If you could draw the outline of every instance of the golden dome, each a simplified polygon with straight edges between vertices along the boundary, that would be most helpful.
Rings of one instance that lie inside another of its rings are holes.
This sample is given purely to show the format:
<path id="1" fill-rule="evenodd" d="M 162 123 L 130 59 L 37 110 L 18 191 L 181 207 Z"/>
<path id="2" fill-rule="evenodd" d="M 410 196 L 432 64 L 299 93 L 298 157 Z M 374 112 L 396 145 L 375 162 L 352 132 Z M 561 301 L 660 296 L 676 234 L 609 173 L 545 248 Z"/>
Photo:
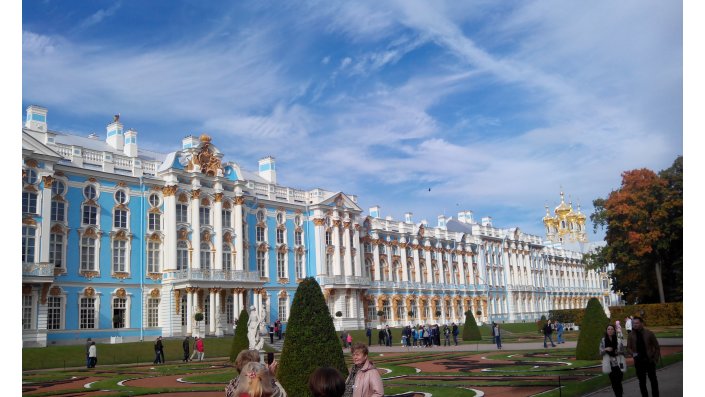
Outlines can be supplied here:
<path id="1" fill-rule="evenodd" d="M 562 191 L 560 194 L 561 198 L 561 202 L 554 210 L 555 214 L 561 217 L 565 217 L 572 209 L 570 206 L 565 203 L 564 198 L 564 194 Z"/>
<path id="2" fill-rule="evenodd" d="M 211 141 L 211 137 L 205 133 L 201 135 L 199 139 L 201 140 L 199 141 L 206 143 L 210 143 Z"/>

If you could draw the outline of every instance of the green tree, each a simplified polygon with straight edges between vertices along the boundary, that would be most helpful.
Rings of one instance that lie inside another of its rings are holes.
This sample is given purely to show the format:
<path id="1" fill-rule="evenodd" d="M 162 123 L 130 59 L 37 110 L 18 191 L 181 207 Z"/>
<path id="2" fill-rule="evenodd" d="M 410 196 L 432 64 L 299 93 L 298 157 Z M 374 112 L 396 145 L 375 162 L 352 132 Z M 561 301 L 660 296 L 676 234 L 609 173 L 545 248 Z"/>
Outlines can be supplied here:
<path id="1" fill-rule="evenodd" d="M 615 269 L 611 275 L 614 291 L 621 291 L 627 303 L 646 303 L 682 300 L 682 273 L 683 231 L 682 206 L 683 202 L 682 181 L 682 156 L 679 156 L 671 167 L 657 174 L 647 169 L 627 171 L 622 174 L 622 184 L 619 189 L 611 192 L 607 199 L 598 198 L 592 202 L 595 210 L 591 217 L 596 231 L 598 227 L 606 228 L 606 246 L 586 259 L 596 266 L 602 266 L 608 263 L 615 263 Z"/>
<path id="2" fill-rule="evenodd" d="M 230 359 L 231 362 L 235 362 L 237 356 L 241 351 L 249 348 L 249 340 L 247 334 L 248 331 L 247 324 L 249 320 L 249 315 L 247 310 L 243 309 L 240 314 L 237 323 L 231 346 Z"/>
<path id="3" fill-rule="evenodd" d="M 481 340 L 481 335 L 472 311 L 468 310 L 465 314 L 466 318 L 465 323 L 463 329 L 462 340 L 467 341 L 476 341 Z"/>
<path id="4" fill-rule="evenodd" d="M 293 300 L 277 376 L 289 396 L 310 396 L 307 384 L 309 375 L 318 367 L 329 366 L 337 369 L 346 377 L 348 372 L 345 363 L 342 350 L 333 324 L 333 320 L 326 304 L 320 287 L 314 278 L 308 277 L 299 284 Z"/>
<path id="5" fill-rule="evenodd" d="M 604 336 L 605 330 L 609 320 L 605 314 L 602 306 L 597 298 L 591 298 L 588 302 L 582 322 L 580 326 L 580 331 L 576 348 L 576 359 L 581 360 L 589 360 L 600 359 L 599 351 L 600 339 Z"/>

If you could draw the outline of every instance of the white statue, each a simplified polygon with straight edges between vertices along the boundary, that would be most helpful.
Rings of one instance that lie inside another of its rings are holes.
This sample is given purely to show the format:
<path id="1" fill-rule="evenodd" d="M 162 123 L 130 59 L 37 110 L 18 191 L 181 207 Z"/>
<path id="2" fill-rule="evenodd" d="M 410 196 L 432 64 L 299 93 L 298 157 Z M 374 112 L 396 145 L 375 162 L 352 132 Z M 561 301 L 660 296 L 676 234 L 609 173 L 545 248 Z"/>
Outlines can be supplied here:
<path id="1" fill-rule="evenodd" d="M 250 306 L 250 310 L 248 322 L 248 330 L 249 350 L 261 350 L 264 344 L 264 340 L 260 334 L 260 325 L 261 321 L 257 312 L 255 306 Z"/>

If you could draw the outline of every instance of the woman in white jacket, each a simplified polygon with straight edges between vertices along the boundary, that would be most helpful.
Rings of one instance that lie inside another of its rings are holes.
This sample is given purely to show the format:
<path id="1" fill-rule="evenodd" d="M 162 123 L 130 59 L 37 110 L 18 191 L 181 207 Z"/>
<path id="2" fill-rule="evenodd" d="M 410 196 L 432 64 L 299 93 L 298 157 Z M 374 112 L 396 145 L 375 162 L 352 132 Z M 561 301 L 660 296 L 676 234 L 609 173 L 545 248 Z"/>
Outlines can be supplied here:
<path id="1" fill-rule="evenodd" d="M 608 325 L 604 336 L 601 340 L 600 347 L 600 353 L 602 356 L 602 369 L 603 373 L 609 374 L 611 385 L 616 397 L 622 397 L 623 393 L 622 381 L 624 372 L 626 372 L 626 362 L 624 354 L 624 348 L 622 340 L 617 337 L 614 325 Z"/>
<path id="2" fill-rule="evenodd" d="M 93 341 L 90 346 L 89 349 L 88 354 L 90 363 L 89 367 L 94 369 L 97 363 L 97 349 L 95 343 L 95 341 Z"/>

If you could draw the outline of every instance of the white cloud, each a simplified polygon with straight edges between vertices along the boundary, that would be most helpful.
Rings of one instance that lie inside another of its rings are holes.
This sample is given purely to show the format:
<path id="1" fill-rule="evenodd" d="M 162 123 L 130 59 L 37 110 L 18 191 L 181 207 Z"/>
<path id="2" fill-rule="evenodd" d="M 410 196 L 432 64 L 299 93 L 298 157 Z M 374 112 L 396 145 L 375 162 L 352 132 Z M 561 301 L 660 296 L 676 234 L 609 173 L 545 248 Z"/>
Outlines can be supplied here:
<path id="1" fill-rule="evenodd" d="M 116 2 L 108 8 L 99 10 L 81 22 L 78 27 L 80 29 L 84 29 L 98 24 L 102 22 L 106 18 L 112 16 L 121 6 L 121 2 Z"/>

